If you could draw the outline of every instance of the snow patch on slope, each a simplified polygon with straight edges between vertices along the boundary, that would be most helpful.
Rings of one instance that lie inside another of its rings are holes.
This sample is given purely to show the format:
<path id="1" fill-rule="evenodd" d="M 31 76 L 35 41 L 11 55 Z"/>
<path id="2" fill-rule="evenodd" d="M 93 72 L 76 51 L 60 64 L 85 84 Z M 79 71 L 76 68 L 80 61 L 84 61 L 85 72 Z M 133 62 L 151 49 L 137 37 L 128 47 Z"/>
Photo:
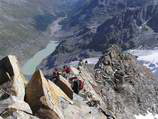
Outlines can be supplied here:
<path id="1" fill-rule="evenodd" d="M 138 58 L 137 58 L 140 63 L 147 67 L 153 72 L 156 77 L 158 77 L 158 50 L 156 49 L 154 50 L 131 50 L 128 52 L 134 55 L 138 56 Z"/>
<path id="2" fill-rule="evenodd" d="M 135 115 L 136 119 L 158 119 L 158 115 L 154 115 L 150 113 L 149 113 L 145 116 L 141 115 L 136 116 Z"/>

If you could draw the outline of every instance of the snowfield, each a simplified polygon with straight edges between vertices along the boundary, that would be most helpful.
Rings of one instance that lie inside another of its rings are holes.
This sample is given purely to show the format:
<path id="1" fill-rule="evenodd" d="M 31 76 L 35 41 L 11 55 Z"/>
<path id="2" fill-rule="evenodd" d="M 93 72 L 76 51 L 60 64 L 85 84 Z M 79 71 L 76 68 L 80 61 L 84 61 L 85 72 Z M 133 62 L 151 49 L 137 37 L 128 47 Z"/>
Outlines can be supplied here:
<path id="1" fill-rule="evenodd" d="M 138 56 L 138 58 L 137 58 L 140 63 L 147 67 L 153 72 L 156 77 L 158 77 L 158 50 L 156 49 L 154 50 L 131 50 L 128 52 L 134 55 Z"/>
<path id="2" fill-rule="evenodd" d="M 150 113 L 149 113 L 145 116 L 141 115 L 136 116 L 135 115 L 136 119 L 158 119 L 158 115 L 154 115 Z"/>

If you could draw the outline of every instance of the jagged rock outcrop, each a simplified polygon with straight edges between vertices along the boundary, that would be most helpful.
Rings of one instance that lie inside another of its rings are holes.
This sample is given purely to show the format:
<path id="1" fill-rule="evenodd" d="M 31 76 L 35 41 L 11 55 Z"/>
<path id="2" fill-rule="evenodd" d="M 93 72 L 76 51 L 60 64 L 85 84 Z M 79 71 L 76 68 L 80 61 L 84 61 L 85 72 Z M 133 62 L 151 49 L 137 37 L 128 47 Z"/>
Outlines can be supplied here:
<path id="1" fill-rule="evenodd" d="M 11 55 L 6 57 L 1 60 L 0 61 L 0 116 L 3 118 L 8 119 L 12 118 L 11 119 L 23 118 L 28 119 L 39 119 L 32 115 L 32 111 L 29 105 L 25 102 L 24 101 L 25 89 L 24 85 L 25 79 L 23 75 L 21 74 L 17 59 L 16 58 L 15 56 L 11 56 Z"/>
<path id="2" fill-rule="evenodd" d="M 12 111 L 9 113 L 13 116 L 10 116 L 6 118 L 3 119 L 39 119 L 39 118 L 30 114 L 26 113 L 22 111 L 16 111 L 12 113 Z"/>
<path id="3" fill-rule="evenodd" d="M 72 102 L 61 89 L 52 82 L 48 80 L 45 79 L 44 76 L 41 71 L 36 71 L 32 78 L 32 79 L 27 86 L 26 91 L 26 102 L 30 105 L 32 110 L 34 114 L 38 116 L 42 119 L 46 119 L 44 118 L 51 119 L 64 119 L 62 112 L 59 105 L 60 104 L 60 100 L 64 100 L 70 102 L 68 103 L 72 103 Z"/>
<path id="4" fill-rule="evenodd" d="M 116 118 L 119 119 L 135 119 L 134 115 L 142 114 L 146 114 L 147 112 L 148 111 L 152 113 L 158 113 L 158 108 L 156 104 L 158 103 L 157 87 L 158 81 L 154 79 L 152 74 L 148 69 L 137 62 L 136 57 L 133 56 L 127 53 L 123 53 L 118 47 L 114 45 L 109 50 L 105 51 L 104 55 L 101 57 L 95 69 L 96 69 L 98 73 L 96 73 L 96 80 L 98 83 L 98 87 L 96 88 L 100 89 L 100 93 L 99 93 L 102 98 L 103 99 L 107 109 L 112 111 Z"/>

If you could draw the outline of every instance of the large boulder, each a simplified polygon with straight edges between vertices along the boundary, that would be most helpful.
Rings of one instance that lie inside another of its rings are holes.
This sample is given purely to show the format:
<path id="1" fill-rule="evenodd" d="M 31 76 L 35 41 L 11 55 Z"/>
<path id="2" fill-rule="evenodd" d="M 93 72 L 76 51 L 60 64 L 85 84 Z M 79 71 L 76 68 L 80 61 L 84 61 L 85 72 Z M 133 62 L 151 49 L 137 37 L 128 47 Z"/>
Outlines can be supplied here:
<path id="1" fill-rule="evenodd" d="M 11 55 L 0 60 L 0 113 L 2 118 L 9 119 L 18 119 L 16 118 L 23 119 L 37 119 L 36 117 L 32 116 L 32 111 L 29 105 L 25 102 L 24 101 L 25 89 L 24 82 L 26 81 L 23 75 L 20 71 L 20 69 L 18 63 L 18 62 L 15 56 L 11 56 Z"/>
<path id="2" fill-rule="evenodd" d="M 39 70 L 35 72 L 26 89 L 26 101 L 30 104 L 31 108 L 34 111 L 32 112 L 41 118 L 44 119 L 62 119 L 64 118 L 62 112 L 62 111 L 59 105 L 60 105 L 60 100 L 63 99 L 66 101 L 70 102 L 68 103 L 72 103 L 72 102 L 68 96 L 57 86 L 52 82 L 48 80 L 46 80 L 43 74 L 40 70 Z"/>
<path id="3" fill-rule="evenodd" d="M 22 100 L 24 99 L 25 91 L 24 84 L 24 80 L 25 80 L 23 75 L 21 73 L 21 71 L 20 71 L 18 62 L 15 56 L 11 56 L 11 55 L 6 57 L 1 60 L 0 61 L 0 86 L 1 92 L 6 93 L 4 94 L 1 93 L 1 97 L 6 97 L 7 95 L 10 96 L 10 95 L 15 96 L 19 99 Z"/>

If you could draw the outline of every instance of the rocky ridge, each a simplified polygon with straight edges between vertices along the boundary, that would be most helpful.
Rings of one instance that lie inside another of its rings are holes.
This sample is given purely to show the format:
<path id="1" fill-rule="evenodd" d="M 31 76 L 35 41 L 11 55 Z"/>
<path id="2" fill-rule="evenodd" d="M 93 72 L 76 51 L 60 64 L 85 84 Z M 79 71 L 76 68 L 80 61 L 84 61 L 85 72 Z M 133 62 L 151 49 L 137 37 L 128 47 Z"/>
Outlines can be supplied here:
<path id="1" fill-rule="evenodd" d="M 26 80 L 20 71 L 17 60 L 14 56 L 8 56 L 0 61 L 0 78 L 0 106 L 1 104 L 0 113 L 0 117 L 6 119 L 18 119 L 16 118 L 25 119 L 60 119 L 71 119 L 73 114 L 76 118 L 87 119 L 96 118 L 102 119 L 106 119 L 106 118 L 105 114 L 101 112 L 98 108 L 94 107 L 90 107 L 86 104 L 88 100 L 85 98 L 81 96 L 77 95 L 73 93 L 70 85 L 65 78 L 61 77 L 62 80 L 57 85 L 55 84 L 51 81 L 46 79 L 43 74 L 40 70 L 37 70 L 34 74 L 32 78 L 29 82 L 27 81 Z M 92 86 L 86 81 L 88 83 L 87 85 L 87 89 L 91 91 L 92 91 Z M 78 70 L 74 68 L 74 73 L 78 73 L 79 71 Z M 98 99 L 97 95 L 93 89 L 93 91 L 92 93 L 96 95 L 95 97 Z M 79 77 L 83 80 L 85 80 L 81 77 Z"/>
<path id="2" fill-rule="evenodd" d="M 106 104 L 107 108 L 113 111 L 118 119 L 134 119 L 134 115 L 142 114 L 143 115 L 149 112 L 151 112 L 157 114 L 157 97 L 158 99 L 157 92 L 157 83 L 158 83 L 156 79 L 154 79 L 153 75 L 148 68 L 145 67 L 138 63 L 136 57 L 128 53 L 122 53 L 120 49 L 116 46 L 112 46 L 100 59 L 98 63 L 95 68 L 97 71 L 97 81 L 99 85 L 98 88 L 100 88 L 101 93 L 100 94 L 103 98 L 103 99 Z"/>
<path id="3" fill-rule="evenodd" d="M 41 70 L 37 70 L 30 81 L 27 81 L 22 74 L 19 68 L 17 59 L 13 56 L 8 56 L 1 60 L 0 61 L 0 117 L 6 119 L 14 119 L 18 118 L 23 119 L 71 119 L 69 118 L 83 119 L 135 119 L 135 115 L 144 114 L 148 112 L 154 113 L 158 113 L 157 106 L 157 89 L 157 80 L 154 79 L 151 73 L 148 69 L 137 62 L 136 57 L 129 54 L 123 53 L 117 46 L 113 46 L 108 50 L 107 50 L 96 65 L 94 70 L 90 65 L 84 65 L 80 67 L 80 72 L 76 67 L 71 67 L 71 75 L 77 76 L 80 80 L 84 81 L 84 87 L 78 95 L 74 93 L 71 88 L 71 83 L 69 83 L 68 79 L 61 76 L 60 78 L 60 82 L 56 84 L 50 80 L 45 78 L 49 76 L 47 74 L 43 74 Z"/>

